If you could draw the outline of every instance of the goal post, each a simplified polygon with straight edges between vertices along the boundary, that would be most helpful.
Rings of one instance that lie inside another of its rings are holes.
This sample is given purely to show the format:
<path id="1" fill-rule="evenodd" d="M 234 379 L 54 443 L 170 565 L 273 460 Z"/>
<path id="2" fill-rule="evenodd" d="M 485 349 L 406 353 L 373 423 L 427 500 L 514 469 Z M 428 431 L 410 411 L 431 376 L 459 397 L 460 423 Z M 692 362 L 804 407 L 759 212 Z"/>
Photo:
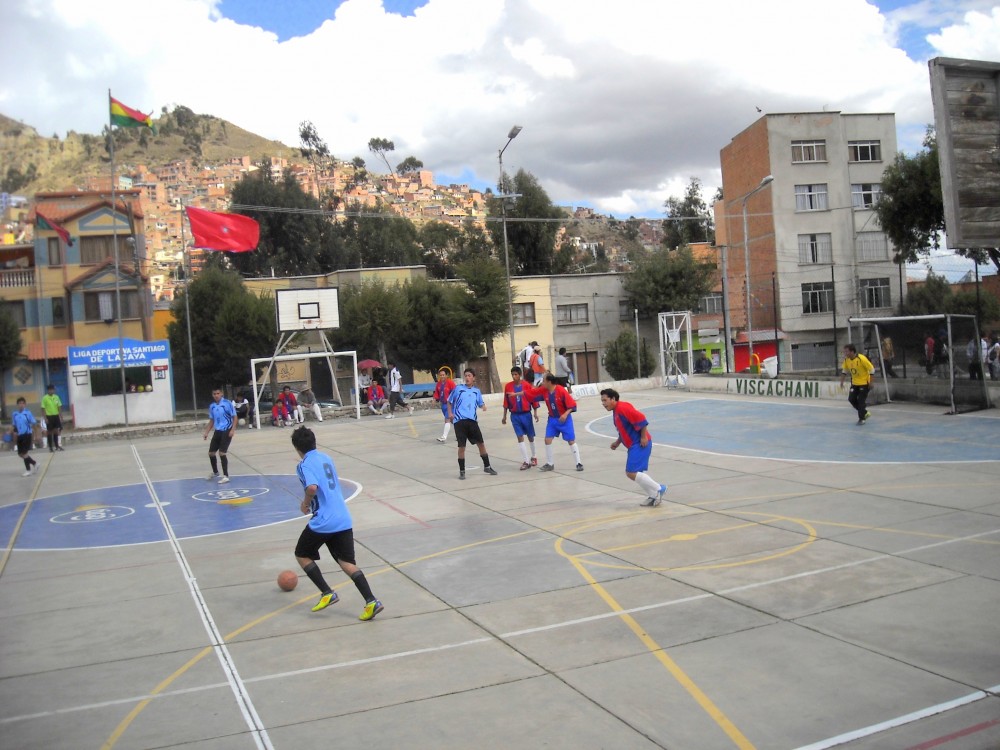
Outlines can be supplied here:
<path id="1" fill-rule="evenodd" d="M 943 405 L 949 407 L 949 415 L 990 408 L 989 390 L 986 383 L 987 371 L 983 358 L 980 334 L 975 316 L 955 314 L 849 318 L 849 341 L 875 365 L 876 393 L 889 402 L 902 401 Z"/>

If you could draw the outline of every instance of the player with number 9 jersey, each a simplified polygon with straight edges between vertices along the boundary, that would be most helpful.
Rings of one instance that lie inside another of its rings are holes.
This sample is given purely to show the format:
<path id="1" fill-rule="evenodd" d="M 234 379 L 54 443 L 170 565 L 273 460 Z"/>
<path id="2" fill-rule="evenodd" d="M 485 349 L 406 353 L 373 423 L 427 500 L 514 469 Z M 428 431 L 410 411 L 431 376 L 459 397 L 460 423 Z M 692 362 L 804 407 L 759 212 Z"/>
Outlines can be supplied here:
<path id="1" fill-rule="evenodd" d="M 316 486 L 316 493 L 312 498 L 311 505 L 312 517 L 308 525 L 314 531 L 321 534 L 332 533 L 352 528 L 352 520 L 345 501 L 337 473 L 332 460 L 329 456 L 314 449 L 306 454 L 297 467 L 297 475 L 303 487 Z"/>

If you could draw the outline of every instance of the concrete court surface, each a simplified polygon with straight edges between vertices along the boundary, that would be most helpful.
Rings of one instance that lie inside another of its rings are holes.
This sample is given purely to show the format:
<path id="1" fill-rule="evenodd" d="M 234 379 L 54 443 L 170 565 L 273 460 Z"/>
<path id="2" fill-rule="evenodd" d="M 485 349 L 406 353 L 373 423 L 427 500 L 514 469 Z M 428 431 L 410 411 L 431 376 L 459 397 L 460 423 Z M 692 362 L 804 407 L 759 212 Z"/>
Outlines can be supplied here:
<path id="1" fill-rule="evenodd" d="M 0 748 L 173 748 L 446 747 L 673 748 L 809 748 L 982 750 L 1000 747 L 1000 425 L 997 411 L 943 417 L 941 407 L 881 405 L 861 428 L 846 403 L 711 397 L 663 389 L 622 393 L 649 417 L 656 442 L 650 474 L 671 487 L 661 508 L 639 508 L 640 490 L 624 476 L 624 449 L 611 452 L 612 426 L 597 397 L 581 398 L 575 425 L 586 471 L 577 473 L 565 444 L 554 444 L 556 472 L 522 471 L 513 434 L 494 401 L 480 419 L 498 477 L 484 476 L 475 449 L 468 450 L 469 478 L 458 481 L 454 441 L 439 445 L 440 412 L 311 423 L 352 498 L 358 559 L 386 610 L 368 624 L 357 619 L 363 599 L 327 556 L 319 562 L 342 600 L 321 613 L 309 612 L 318 594 L 305 576 L 290 594 L 274 585 L 278 571 L 296 568 L 291 550 L 303 525 L 289 429 L 239 430 L 230 453 L 233 482 L 223 489 L 207 482 L 206 445 L 198 433 L 71 446 L 63 453 L 36 452 L 40 473 L 24 479 L 16 456 L 0 455 L 0 528 L 5 547 L 0 570 Z"/>

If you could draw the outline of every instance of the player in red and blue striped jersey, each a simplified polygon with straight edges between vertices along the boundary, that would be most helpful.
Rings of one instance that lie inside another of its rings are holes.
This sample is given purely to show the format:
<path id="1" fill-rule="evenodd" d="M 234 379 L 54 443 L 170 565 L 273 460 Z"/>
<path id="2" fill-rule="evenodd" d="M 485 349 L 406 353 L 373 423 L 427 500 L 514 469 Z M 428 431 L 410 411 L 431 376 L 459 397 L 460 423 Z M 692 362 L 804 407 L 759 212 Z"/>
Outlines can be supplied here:
<path id="1" fill-rule="evenodd" d="M 434 400 L 438 402 L 442 412 L 444 420 L 444 425 L 442 435 L 436 440 L 441 443 L 445 442 L 452 427 L 452 423 L 449 419 L 448 412 L 448 400 L 452 391 L 453 391 L 457 384 L 449 377 L 449 372 L 445 367 L 438 371 L 436 384 L 433 396 Z"/>
<path id="2" fill-rule="evenodd" d="M 613 451 L 623 444 L 628 450 L 626 465 L 626 476 L 634 481 L 649 494 L 641 506 L 659 506 L 668 487 L 651 478 L 647 473 L 653 442 L 648 429 L 648 419 L 630 403 L 621 401 L 619 393 L 615 389 L 607 388 L 600 392 L 601 401 L 604 408 L 612 413 L 612 419 L 619 436 L 610 446 Z"/>
<path id="3" fill-rule="evenodd" d="M 501 424 L 506 424 L 508 412 L 511 417 L 511 423 L 517 438 L 523 462 L 520 468 L 522 471 L 538 465 L 535 450 L 535 431 L 534 422 L 538 421 L 537 411 L 539 402 L 544 396 L 544 390 L 533 388 L 522 379 L 522 369 L 516 366 L 511 369 L 512 381 L 504 386 L 504 410 Z"/>
<path id="4" fill-rule="evenodd" d="M 575 440 L 575 433 L 572 414 L 577 408 L 577 404 L 566 388 L 558 384 L 558 378 L 549 372 L 544 378 L 545 401 L 549 414 L 546 430 L 545 442 L 546 462 L 539 470 L 544 471 L 554 471 L 554 462 L 552 444 L 555 437 L 560 436 L 570 445 L 575 461 L 577 471 L 583 471 L 579 448 Z"/>

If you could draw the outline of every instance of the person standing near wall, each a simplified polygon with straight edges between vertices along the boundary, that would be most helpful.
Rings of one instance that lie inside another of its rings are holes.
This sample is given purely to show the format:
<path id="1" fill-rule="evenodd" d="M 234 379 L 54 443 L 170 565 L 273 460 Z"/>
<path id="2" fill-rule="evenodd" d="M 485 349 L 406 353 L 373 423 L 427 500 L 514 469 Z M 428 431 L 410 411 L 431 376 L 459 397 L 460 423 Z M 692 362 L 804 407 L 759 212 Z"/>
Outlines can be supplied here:
<path id="1" fill-rule="evenodd" d="M 555 358 L 554 369 L 554 374 L 557 379 L 558 384 L 566 388 L 568 392 L 572 392 L 570 380 L 573 372 L 566 354 L 566 348 L 561 346 Z"/>
<path id="2" fill-rule="evenodd" d="M 846 375 L 850 374 L 852 381 L 848 399 L 851 404 L 857 411 L 859 418 L 857 424 L 861 425 L 865 424 L 870 414 L 866 407 L 866 403 L 874 367 L 864 354 L 859 354 L 854 344 L 847 344 L 844 348 L 844 359 L 840 381 L 840 387 L 843 387 Z"/>
<path id="3" fill-rule="evenodd" d="M 47 394 L 40 400 L 47 424 L 48 444 L 50 452 L 63 450 L 60 439 L 62 425 L 61 420 L 61 411 L 62 403 L 53 384 L 48 384 L 47 389 Z"/>

